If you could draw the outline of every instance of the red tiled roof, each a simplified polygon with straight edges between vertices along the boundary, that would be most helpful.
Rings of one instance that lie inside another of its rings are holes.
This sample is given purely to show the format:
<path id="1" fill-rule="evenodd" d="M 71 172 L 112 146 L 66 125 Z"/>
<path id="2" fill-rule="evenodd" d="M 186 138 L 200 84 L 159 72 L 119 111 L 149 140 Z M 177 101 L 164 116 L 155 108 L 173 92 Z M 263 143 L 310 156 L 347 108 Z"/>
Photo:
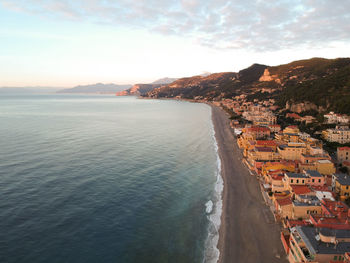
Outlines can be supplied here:
<path id="1" fill-rule="evenodd" d="M 255 150 L 259 152 L 273 152 L 273 149 L 272 149 L 268 147 L 255 147 Z"/>
<path id="2" fill-rule="evenodd" d="M 262 131 L 271 132 L 269 131 L 271 130 L 266 127 L 255 126 L 253 127 L 247 128 L 247 131 Z"/>
<path id="3" fill-rule="evenodd" d="M 322 185 L 324 186 L 311 186 L 312 190 L 317 191 L 331 192 L 332 194 L 332 191 L 330 191 L 327 185 Z"/>
<path id="4" fill-rule="evenodd" d="M 337 150 L 340 151 L 350 151 L 350 147 L 346 146 L 342 147 L 338 147 Z"/>
<path id="5" fill-rule="evenodd" d="M 279 181 L 283 180 L 284 176 L 281 174 L 275 174 L 270 177 L 274 180 L 279 180 Z"/>
<path id="6" fill-rule="evenodd" d="M 295 194 L 300 195 L 306 194 L 312 192 L 312 191 L 308 186 L 302 185 L 292 185 L 291 188 L 292 186 L 292 190 Z"/>
<path id="7" fill-rule="evenodd" d="M 275 146 L 278 144 L 273 140 L 257 140 L 256 143 L 258 145 L 266 145 L 271 146 Z"/>
<path id="8" fill-rule="evenodd" d="M 345 166 L 350 166 L 350 161 L 344 161 L 343 164 Z"/>
<path id="9" fill-rule="evenodd" d="M 290 198 L 286 198 L 282 199 L 277 199 L 276 198 L 275 203 L 276 201 L 279 206 L 283 206 L 292 204 L 292 202 Z"/>
<path id="10" fill-rule="evenodd" d="M 287 224 L 289 227 L 293 227 L 299 225 L 303 226 L 308 225 L 310 225 L 310 223 L 304 220 L 287 220 Z"/>
<path id="11" fill-rule="evenodd" d="M 293 113 L 287 113 L 286 116 L 291 118 L 298 119 L 302 117 L 297 114 Z"/>

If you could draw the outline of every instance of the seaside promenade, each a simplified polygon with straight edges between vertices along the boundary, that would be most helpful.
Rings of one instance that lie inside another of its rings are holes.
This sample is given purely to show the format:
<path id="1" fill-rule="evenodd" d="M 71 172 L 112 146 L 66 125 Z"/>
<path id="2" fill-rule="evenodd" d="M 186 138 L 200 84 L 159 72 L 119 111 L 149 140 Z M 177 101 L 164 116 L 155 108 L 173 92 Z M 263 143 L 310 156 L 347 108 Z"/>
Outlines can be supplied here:
<path id="1" fill-rule="evenodd" d="M 220 234 L 218 247 L 220 251 L 219 263 L 259 263 L 288 262 L 280 240 L 279 226 L 274 220 L 273 216 L 264 201 L 256 177 L 252 176 L 242 162 L 242 156 L 231 130 L 229 123 L 228 115 L 219 107 L 212 106 L 212 117 L 222 165 L 222 175 L 224 183 L 223 198 L 223 209 L 221 220 Z"/>

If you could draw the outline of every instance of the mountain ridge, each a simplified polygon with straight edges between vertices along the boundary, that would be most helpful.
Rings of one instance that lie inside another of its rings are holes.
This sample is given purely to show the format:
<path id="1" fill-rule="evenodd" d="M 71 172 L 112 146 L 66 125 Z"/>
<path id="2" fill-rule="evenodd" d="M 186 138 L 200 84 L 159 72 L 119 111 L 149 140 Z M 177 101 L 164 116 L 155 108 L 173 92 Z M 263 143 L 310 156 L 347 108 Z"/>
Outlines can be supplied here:
<path id="1" fill-rule="evenodd" d="M 299 60 L 276 66 L 270 66 L 259 64 L 254 64 L 249 67 L 238 72 L 224 72 L 211 74 L 207 77 L 197 76 L 181 78 L 172 83 L 154 89 L 145 94 L 144 97 L 159 98 L 172 98 L 202 100 L 220 100 L 226 98 L 232 98 L 238 95 L 245 94 L 249 100 L 274 98 L 279 106 L 283 108 L 287 105 L 291 105 L 299 103 L 312 104 L 319 110 L 332 110 L 337 112 L 350 114 L 350 58 L 338 58 L 334 59 L 318 58 L 313 58 L 309 59 Z"/>

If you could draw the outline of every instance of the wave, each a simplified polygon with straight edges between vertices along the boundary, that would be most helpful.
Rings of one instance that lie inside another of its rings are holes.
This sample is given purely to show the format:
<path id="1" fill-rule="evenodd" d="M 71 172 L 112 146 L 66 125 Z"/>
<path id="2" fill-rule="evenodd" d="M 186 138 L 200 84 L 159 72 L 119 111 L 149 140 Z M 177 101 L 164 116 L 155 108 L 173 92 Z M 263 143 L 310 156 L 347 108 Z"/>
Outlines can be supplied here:
<path id="1" fill-rule="evenodd" d="M 220 252 L 217 246 L 219 239 L 219 231 L 221 223 L 222 205 L 223 207 L 222 194 L 224 185 L 222 176 L 221 175 L 221 161 L 219 155 L 218 146 L 215 135 L 215 131 L 214 126 L 212 121 L 211 123 L 211 128 L 214 145 L 217 158 L 216 162 L 217 166 L 216 173 L 216 180 L 214 196 L 213 197 L 213 201 L 209 200 L 206 204 L 206 211 L 209 215 L 208 214 L 209 224 L 208 231 L 208 235 L 207 239 L 205 243 L 205 251 L 203 263 L 215 263 L 219 260 Z M 210 206 L 210 201 L 212 206 L 209 213 L 208 212 Z"/>

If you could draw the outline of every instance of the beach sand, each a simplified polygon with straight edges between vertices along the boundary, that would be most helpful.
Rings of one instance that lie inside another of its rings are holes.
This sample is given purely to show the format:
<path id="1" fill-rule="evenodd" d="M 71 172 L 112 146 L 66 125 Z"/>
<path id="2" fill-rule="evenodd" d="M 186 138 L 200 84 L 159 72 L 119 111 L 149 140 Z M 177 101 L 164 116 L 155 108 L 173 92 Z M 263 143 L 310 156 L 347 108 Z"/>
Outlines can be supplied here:
<path id="1" fill-rule="evenodd" d="M 221 217 L 221 222 L 218 247 L 220 251 L 219 263 L 238 263 L 242 262 L 247 263 L 259 263 L 288 262 L 280 240 L 280 226 L 275 222 L 272 214 L 263 199 L 258 181 L 255 177 L 250 174 L 247 168 L 242 162 L 242 155 L 230 128 L 228 116 L 221 108 L 212 105 L 212 117 L 221 160 L 222 169 L 221 171 L 224 183 L 223 197 L 223 209 Z"/>

